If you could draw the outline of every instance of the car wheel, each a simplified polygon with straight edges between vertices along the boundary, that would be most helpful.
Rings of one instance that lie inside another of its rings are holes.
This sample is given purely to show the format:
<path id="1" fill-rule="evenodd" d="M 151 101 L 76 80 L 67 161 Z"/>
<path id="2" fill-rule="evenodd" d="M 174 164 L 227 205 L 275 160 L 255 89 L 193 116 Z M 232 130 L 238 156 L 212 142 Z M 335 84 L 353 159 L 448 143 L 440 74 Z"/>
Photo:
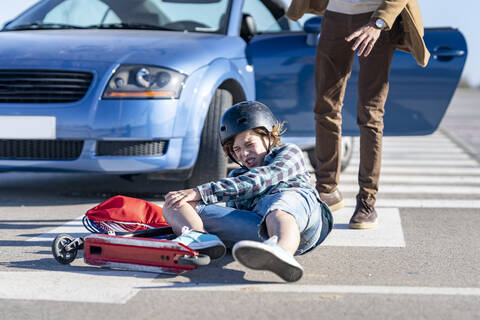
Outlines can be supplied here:
<path id="1" fill-rule="evenodd" d="M 345 170 L 348 166 L 352 157 L 353 151 L 354 142 L 354 138 L 352 137 L 343 137 L 342 140 L 342 152 L 341 167 L 341 171 Z M 316 149 L 312 148 L 307 150 L 308 157 L 313 168 L 316 169 L 316 163 L 315 150 Z"/>
<path id="2" fill-rule="evenodd" d="M 209 108 L 202 132 L 198 156 L 190 178 L 186 182 L 186 187 L 191 188 L 210 181 L 215 181 L 225 177 L 227 170 L 227 160 L 223 152 L 218 131 L 219 122 L 222 115 L 232 104 L 233 98 L 229 91 L 222 89 L 217 89 L 211 102 Z"/>

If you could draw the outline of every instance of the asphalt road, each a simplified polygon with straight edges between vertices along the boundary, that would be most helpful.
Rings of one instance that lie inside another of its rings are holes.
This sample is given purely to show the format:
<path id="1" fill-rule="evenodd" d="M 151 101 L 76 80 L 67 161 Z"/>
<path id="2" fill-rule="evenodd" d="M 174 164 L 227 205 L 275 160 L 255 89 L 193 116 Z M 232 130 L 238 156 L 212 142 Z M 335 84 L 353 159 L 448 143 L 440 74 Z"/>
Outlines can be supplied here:
<path id="1" fill-rule="evenodd" d="M 124 194 L 162 203 L 162 194 L 179 186 L 172 183 L 146 181 L 141 178 L 132 182 L 118 177 L 86 174 L 20 173 L 0 173 L 0 319 L 91 319 L 95 318 L 136 319 L 367 319 L 480 319 L 480 303 L 480 167 L 480 91 L 458 90 L 446 117 L 436 134 L 427 137 L 385 138 L 381 185 L 377 206 L 381 226 L 375 230 L 349 230 L 346 225 L 353 210 L 358 162 L 358 150 L 351 164 L 341 176 L 341 189 L 346 197 L 346 208 L 335 214 L 335 228 L 325 243 L 311 253 L 297 258 L 305 270 L 304 277 L 297 283 L 285 284 L 273 274 L 245 269 L 233 260 L 230 254 L 206 267 L 178 276 L 170 276 L 128 271 L 115 271 L 88 266 L 79 258 L 70 266 L 61 266 L 52 258 L 50 248 L 52 238 L 63 231 L 77 236 L 86 233 L 78 219 L 86 210 L 113 195 Z"/>

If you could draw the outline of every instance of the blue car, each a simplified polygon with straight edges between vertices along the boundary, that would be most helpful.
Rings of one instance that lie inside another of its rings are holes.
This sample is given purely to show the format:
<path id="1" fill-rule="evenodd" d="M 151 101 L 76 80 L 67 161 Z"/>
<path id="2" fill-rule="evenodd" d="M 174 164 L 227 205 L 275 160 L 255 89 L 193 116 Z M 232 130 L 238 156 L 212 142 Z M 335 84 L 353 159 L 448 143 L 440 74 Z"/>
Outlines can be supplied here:
<path id="1" fill-rule="evenodd" d="M 74 171 L 116 174 L 133 174 L 148 173 L 152 178 L 182 180 L 188 185 L 194 185 L 226 176 L 227 161 L 222 152 L 217 131 L 219 117 L 232 104 L 245 100 L 258 100 L 268 105 L 287 126 L 287 134 L 284 140 L 298 143 L 311 155 L 314 142 L 314 60 L 318 36 L 321 31 L 320 17 L 314 17 L 297 22 L 287 20 L 284 15 L 289 1 L 273 0 L 42 0 L 6 25 L 0 33 L 0 170 L 57 171 Z M 420 68 L 409 54 L 397 51 L 392 66 L 390 92 L 386 107 L 385 135 L 426 135 L 436 130 L 449 104 L 458 83 L 467 55 L 465 39 L 458 30 L 450 28 L 426 29 L 425 40 L 433 56 L 427 68 Z M 359 62 L 355 62 L 343 110 L 343 132 L 346 137 L 358 135 L 356 121 L 356 76 Z M 351 154 L 351 139 L 345 139 L 344 162 L 346 166 Z"/>

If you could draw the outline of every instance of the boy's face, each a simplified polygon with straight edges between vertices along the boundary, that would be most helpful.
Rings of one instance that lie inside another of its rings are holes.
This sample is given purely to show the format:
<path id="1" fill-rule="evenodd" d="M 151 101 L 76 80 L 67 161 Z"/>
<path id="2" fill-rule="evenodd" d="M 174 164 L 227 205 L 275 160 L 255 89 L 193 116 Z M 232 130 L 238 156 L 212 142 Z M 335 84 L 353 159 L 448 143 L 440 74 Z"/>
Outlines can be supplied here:
<path id="1" fill-rule="evenodd" d="M 236 135 L 233 145 L 233 150 L 237 159 L 244 165 L 249 169 L 259 166 L 263 165 L 265 156 L 266 156 L 268 149 L 268 138 L 265 136 L 257 133 L 252 130 L 247 130 Z"/>

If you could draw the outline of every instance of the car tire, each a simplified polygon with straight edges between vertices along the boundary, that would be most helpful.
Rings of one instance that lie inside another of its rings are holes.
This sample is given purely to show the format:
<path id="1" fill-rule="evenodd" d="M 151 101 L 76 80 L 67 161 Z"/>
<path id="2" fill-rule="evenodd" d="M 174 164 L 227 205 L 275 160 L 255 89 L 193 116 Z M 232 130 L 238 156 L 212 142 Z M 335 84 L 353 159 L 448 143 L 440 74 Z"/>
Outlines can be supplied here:
<path id="1" fill-rule="evenodd" d="M 215 92 L 209 107 L 208 113 L 203 126 L 198 156 L 190 178 L 184 183 L 188 189 L 210 181 L 216 181 L 226 176 L 227 170 L 227 160 L 222 149 L 218 130 L 219 126 L 219 122 L 222 115 L 232 104 L 233 99 L 232 95 L 229 91 L 222 89 L 217 89 Z"/>
<path id="2" fill-rule="evenodd" d="M 342 140 L 342 152 L 341 167 L 341 171 L 344 171 L 348 166 L 352 157 L 354 144 L 354 138 L 352 137 L 343 137 Z M 306 149 L 308 157 L 313 168 L 316 169 L 316 161 L 315 150 L 316 149 L 312 148 L 307 150 Z"/>

